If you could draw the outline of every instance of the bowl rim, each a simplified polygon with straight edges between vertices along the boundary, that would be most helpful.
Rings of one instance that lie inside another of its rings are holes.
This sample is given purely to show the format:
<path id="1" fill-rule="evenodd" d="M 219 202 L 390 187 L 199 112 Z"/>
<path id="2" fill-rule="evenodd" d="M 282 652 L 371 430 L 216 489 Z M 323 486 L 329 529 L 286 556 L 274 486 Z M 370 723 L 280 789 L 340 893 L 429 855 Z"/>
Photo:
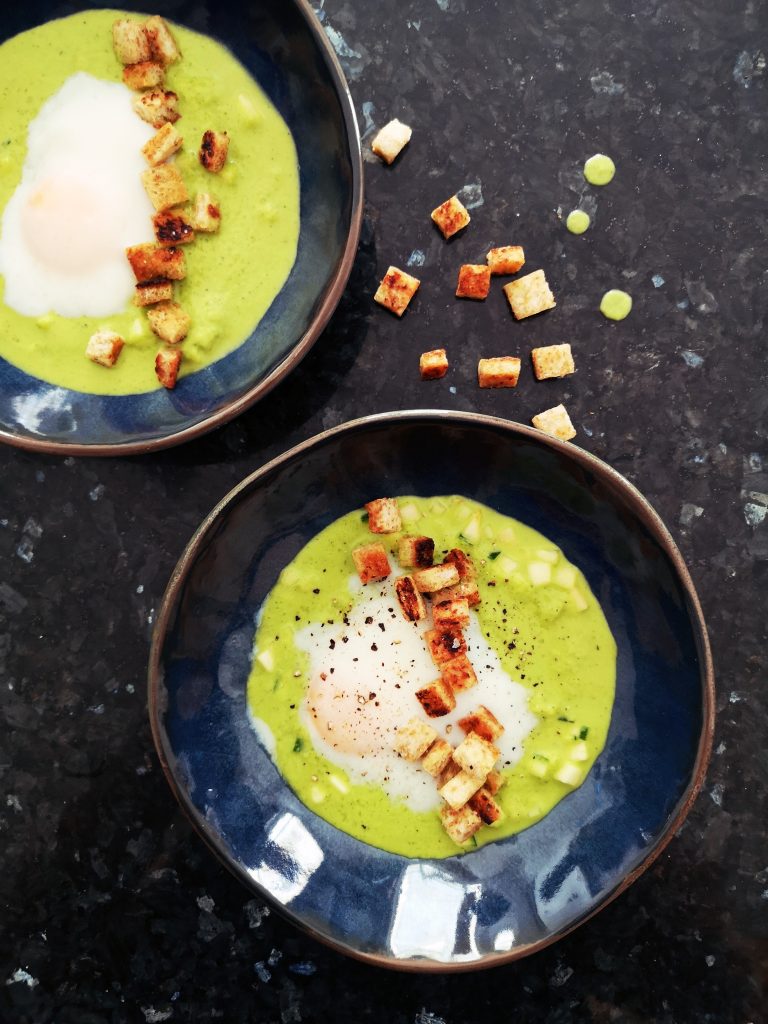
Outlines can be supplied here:
<path id="1" fill-rule="evenodd" d="M 315 343 L 336 309 L 350 276 L 359 243 L 364 207 L 364 184 L 362 146 L 354 104 L 345 75 L 330 40 L 307 0 L 290 0 L 302 16 L 327 65 L 341 107 L 352 170 L 352 197 L 350 226 L 342 256 L 320 306 L 307 329 L 283 360 L 268 374 L 237 399 L 220 410 L 196 423 L 158 438 L 125 442 L 88 444 L 20 436 L 0 427 L 0 441 L 17 448 L 51 454 L 83 456 L 118 456 L 143 454 L 176 446 L 201 436 L 229 422 L 265 396 L 301 362 Z"/>
<path id="2" fill-rule="evenodd" d="M 148 712 L 153 740 L 164 775 L 181 808 L 203 842 L 242 883 L 303 932 L 336 951 L 365 963 L 404 973 L 439 974 L 462 973 L 495 967 L 526 957 L 562 939 L 600 912 L 650 868 L 680 829 L 703 786 L 711 754 L 715 720 L 715 690 L 713 662 L 707 629 L 698 595 L 682 555 L 666 525 L 638 488 L 601 458 L 569 442 L 563 442 L 535 428 L 517 422 L 479 413 L 437 409 L 409 409 L 374 414 L 344 422 L 306 439 L 249 474 L 217 503 L 192 535 L 174 569 L 160 603 L 153 630 L 148 666 Z M 474 424 L 498 429 L 535 440 L 566 455 L 617 487 L 669 557 L 684 589 L 699 654 L 703 721 L 693 770 L 687 786 L 655 844 L 640 864 L 627 874 L 601 902 L 566 927 L 541 940 L 503 952 L 487 954 L 478 961 L 453 963 L 424 960 L 402 960 L 363 951 L 324 935 L 275 900 L 229 857 L 219 836 L 210 831 L 205 820 L 178 783 L 170 765 L 173 755 L 161 722 L 162 708 L 161 650 L 179 590 L 195 562 L 201 546 L 223 512 L 238 499 L 239 495 L 271 472 L 331 438 L 375 425 L 424 420 Z"/>

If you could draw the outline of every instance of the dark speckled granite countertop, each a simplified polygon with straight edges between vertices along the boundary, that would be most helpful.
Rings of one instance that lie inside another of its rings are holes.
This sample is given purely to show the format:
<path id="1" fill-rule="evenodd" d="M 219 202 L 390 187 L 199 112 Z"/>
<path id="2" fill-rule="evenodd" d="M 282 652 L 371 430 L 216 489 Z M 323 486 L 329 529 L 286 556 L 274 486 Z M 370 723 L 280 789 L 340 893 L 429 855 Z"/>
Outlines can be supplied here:
<path id="1" fill-rule="evenodd" d="M 360 252 L 340 309 L 304 364 L 257 408 L 212 436 L 152 458 L 94 461 L 40 457 L 7 448 L 0 453 L 0 1021 L 16 1024 L 186 1021 L 453 1024 L 500 1021 L 758 1024 L 768 1020 L 768 890 L 765 609 L 768 552 L 765 340 L 768 176 L 767 6 L 753 0 L 582 0 L 530 3 L 495 0 L 327 0 L 316 8 L 348 74 L 365 139 L 393 115 L 415 126 L 412 144 L 390 169 L 366 154 L 367 206 Z M 232 485 L 273 455 L 326 427 L 368 412 L 417 406 L 477 410 L 521 420 L 562 400 L 569 407 L 581 443 L 639 485 L 672 529 L 691 567 L 711 630 L 718 681 L 718 725 L 709 777 L 686 825 L 653 867 L 628 892 L 569 938 L 526 961 L 473 976 L 423 978 L 386 974 L 327 951 L 263 908 L 207 853 L 178 810 L 157 766 L 146 716 L 145 667 L 153 615 L 175 561 L 199 520 Z M 481 260 L 490 244 L 523 243 L 531 269 L 544 266 L 558 299 L 558 309 L 529 323 L 513 324 L 497 288 L 485 304 L 458 303 L 451 297 L 458 263 Z M 579 372 L 565 381 L 536 384 L 526 370 L 517 391 L 480 392 L 473 381 L 477 357 L 559 341 L 572 342 Z M 374 306 L 370 298 L 388 263 L 418 265 L 423 287 L 402 322 Z M 472 202 L 472 228 L 448 247 L 430 226 L 428 211 L 462 186 Z M 636 305 L 629 321 L 612 325 L 595 312 L 603 290 L 616 285 L 631 291 Z M 585 187 L 579 167 L 596 150 L 613 154 L 619 169 L 614 183 L 602 190 Z M 444 345 L 453 364 L 445 380 L 422 385 L 416 372 L 419 351 Z M 568 235 L 560 218 L 581 200 L 592 205 L 594 227 L 581 239 Z"/>

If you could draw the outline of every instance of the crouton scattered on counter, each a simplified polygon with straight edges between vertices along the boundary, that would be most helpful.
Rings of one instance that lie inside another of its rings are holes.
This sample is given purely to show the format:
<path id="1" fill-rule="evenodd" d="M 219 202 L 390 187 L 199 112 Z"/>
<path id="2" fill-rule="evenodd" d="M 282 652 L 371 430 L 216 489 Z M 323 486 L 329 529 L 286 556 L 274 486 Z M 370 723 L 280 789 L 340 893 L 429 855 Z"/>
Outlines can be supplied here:
<path id="1" fill-rule="evenodd" d="M 556 303 L 554 296 L 549 287 L 543 270 L 538 270 L 505 284 L 503 288 L 514 316 L 518 320 L 526 318 L 555 307 Z"/>
<path id="2" fill-rule="evenodd" d="M 160 278 L 165 278 L 171 280 L 183 280 L 186 275 L 186 263 L 183 251 L 177 248 L 161 246 L 154 243 L 143 243 L 126 249 L 126 254 L 137 281 L 142 284 Z"/>
<path id="3" fill-rule="evenodd" d="M 165 72 L 164 66 L 154 61 L 143 61 L 138 63 L 125 66 L 122 74 L 123 82 L 134 91 L 150 89 L 163 85 Z"/>
<path id="4" fill-rule="evenodd" d="M 159 244 L 165 246 L 173 246 L 192 243 L 195 239 L 195 231 L 187 215 L 182 211 L 167 210 L 160 212 L 153 217 L 153 223 L 156 239 Z"/>
<path id="5" fill-rule="evenodd" d="M 172 300 L 173 296 L 173 284 L 170 280 L 162 278 L 158 278 L 137 284 L 135 288 L 134 304 L 140 307 L 146 307 L 158 303 Z"/>
<path id="6" fill-rule="evenodd" d="M 395 743 L 395 749 L 404 759 L 414 761 L 421 758 L 438 738 L 436 731 L 427 723 L 415 717 L 397 728 L 397 735 Z"/>
<path id="7" fill-rule="evenodd" d="M 402 316 L 420 285 L 420 280 L 391 265 L 381 282 L 374 296 L 374 301 L 383 306 L 399 317 Z"/>
<path id="8" fill-rule="evenodd" d="M 152 58 L 167 66 L 180 59 L 181 55 L 175 40 L 166 22 L 162 17 L 156 15 L 148 18 L 145 23 L 145 29 L 149 44 Z"/>
<path id="9" fill-rule="evenodd" d="M 420 375 L 422 380 L 440 379 L 445 376 L 449 367 L 449 363 L 445 348 L 425 352 L 420 355 L 419 366 Z"/>
<path id="10" fill-rule="evenodd" d="M 481 388 L 513 388 L 517 386 L 521 367 L 521 361 L 519 357 L 503 356 L 504 357 L 483 358 L 478 361 L 478 383 Z"/>
<path id="11" fill-rule="evenodd" d="M 455 194 L 431 212 L 431 218 L 438 227 L 446 240 L 467 226 L 471 219 L 467 210 Z"/>
<path id="12" fill-rule="evenodd" d="M 125 65 L 133 65 L 149 61 L 152 55 L 150 43 L 145 24 L 129 19 L 120 19 L 113 24 L 112 32 L 114 49 L 118 60 Z"/>
<path id="13" fill-rule="evenodd" d="M 178 110 L 178 97 L 175 92 L 159 89 L 155 89 L 143 93 L 134 100 L 133 107 L 136 113 L 144 120 L 158 129 L 166 123 L 174 123 L 179 120 L 181 115 Z"/>
<path id="14" fill-rule="evenodd" d="M 425 601 L 416 587 L 412 576 L 407 575 L 395 579 L 395 591 L 404 617 L 410 621 L 417 621 L 426 618 L 427 612 Z"/>
<path id="15" fill-rule="evenodd" d="M 570 343 L 534 348 L 531 353 L 534 371 L 537 380 L 560 378 L 575 372 L 575 368 Z"/>
<path id="16" fill-rule="evenodd" d="M 400 512 L 396 500 L 389 498 L 383 498 L 370 501 L 364 506 L 368 515 L 368 528 L 373 533 L 386 534 L 398 532 L 402 527 Z"/>
<path id="17" fill-rule="evenodd" d="M 154 167 L 165 162 L 180 149 L 183 143 L 183 138 L 173 124 L 169 122 L 161 127 L 157 132 L 142 148 L 142 152 L 150 166 Z"/>
<path id="18" fill-rule="evenodd" d="M 221 223 L 221 211 L 219 203 L 207 193 L 200 193 L 195 196 L 193 206 L 192 221 L 196 230 L 205 233 L 213 233 L 218 231 Z"/>
<path id="19" fill-rule="evenodd" d="M 87 343 L 85 354 L 90 360 L 106 368 L 112 368 L 117 361 L 124 344 L 124 339 L 117 333 L 103 329 L 93 334 Z"/>
<path id="20" fill-rule="evenodd" d="M 147 317 L 151 330 L 162 340 L 171 345 L 177 345 L 187 337 L 191 324 L 191 317 L 176 303 L 172 301 L 163 301 L 147 309 Z"/>
<path id="21" fill-rule="evenodd" d="M 170 390 L 175 387 L 182 358 L 182 353 L 180 349 L 162 349 L 157 354 L 155 364 L 155 371 L 158 380 L 163 387 Z"/>
<path id="22" fill-rule="evenodd" d="M 519 246 L 505 246 L 492 249 L 487 253 L 486 259 L 492 275 L 510 275 L 516 273 L 521 269 L 525 262 L 524 249 Z"/>
<path id="23" fill-rule="evenodd" d="M 180 205 L 188 201 L 189 195 L 186 185 L 178 168 L 172 164 L 163 164 L 150 168 L 141 174 L 142 182 L 152 204 L 156 210 L 163 211 L 171 207 Z"/>
<path id="24" fill-rule="evenodd" d="M 465 264 L 460 267 L 458 277 L 457 286 L 455 294 L 457 298 L 464 298 L 476 300 L 484 300 L 489 294 L 491 271 L 487 265 L 477 265 Z"/>
<path id="25" fill-rule="evenodd" d="M 564 406 L 562 404 L 537 414 L 531 418 L 533 426 L 552 436 L 564 441 L 571 440 L 577 433 Z"/>
<path id="26" fill-rule="evenodd" d="M 391 570 L 386 551 L 379 542 L 361 546 L 353 550 L 352 555 L 356 570 L 363 584 L 382 580 L 390 576 Z"/>
<path id="27" fill-rule="evenodd" d="M 397 157 L 410 140 L 412 135 L 412 129 L 397 119 L 393 119 L 378 132 L 371 145 L 373 153 L 380 157 L 386 164 L 392 164 Z"/>
<path id="28" fill-rule="evenodd" d="M 223 168 L 227 158 L 230 140 L 227 133 L 206 130 L 203 135 L 199 152 L 199 161 L 206 170 L 212 173 L 219 173 Z"/>
<path id="29" fill-rule="evenodd" d="M 430 717 L 441 717 L 450 713 L 456 707 L 456 700 L 452 688 L 441 678 L 420 689 L 415 693 L 426 714 Z"/>

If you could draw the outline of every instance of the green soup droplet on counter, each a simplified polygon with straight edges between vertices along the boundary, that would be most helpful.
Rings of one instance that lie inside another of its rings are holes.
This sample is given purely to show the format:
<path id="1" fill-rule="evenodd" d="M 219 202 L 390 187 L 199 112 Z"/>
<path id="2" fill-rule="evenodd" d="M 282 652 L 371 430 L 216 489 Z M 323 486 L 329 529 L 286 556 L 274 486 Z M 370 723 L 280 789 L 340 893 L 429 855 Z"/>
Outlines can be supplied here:
<path id="1" fill-rule="evenodd" d="M 585 179 L 592 185 L 601 186 L 608 184 L 614 177 L 616 168 L 612 159 L 604 154 L 595 154 L 585 162 L 583 171 Z"/>
<path id="2" fill-rule="evenodd" d="M 591 221 L 589 216 L 584 210 L 574 210 L 569 213 L 566 222 L 566 227 L 572 233 L 578 235 L 582 234 L 589 228 Z"/>
<path id="3" fill-rule="evenodd" d="M 625 319 L 632 309 L 632 299 L 630 295 L 622 290 L 612 289 L 605 293 L 600 304 L 600 310 L 606 318 L 617 321 Z"/>

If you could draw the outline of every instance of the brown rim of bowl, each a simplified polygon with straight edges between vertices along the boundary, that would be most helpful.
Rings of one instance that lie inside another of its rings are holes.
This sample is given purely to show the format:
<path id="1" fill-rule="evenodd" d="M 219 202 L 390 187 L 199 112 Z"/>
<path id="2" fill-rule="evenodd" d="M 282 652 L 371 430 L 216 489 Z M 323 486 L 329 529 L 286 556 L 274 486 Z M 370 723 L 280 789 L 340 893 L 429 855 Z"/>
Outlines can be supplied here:
<path id="1" fill-rule="evenodd" d="M 711 753 L 714 728 L 714 672 L 707 630 L 698 596 L 680 551 L 666 526 L 645 497 L 632 483 L 596 456 L 568 442 L 562 442 L 534 428 L 508 420 L 477 413 L 416 409 L 370 415 L 330 428 L 297 445 L 250 474 L 217 503 L 192 536 L 178 562 L 163 596 L 153 631 L 148 670 L 148 711 L 153 739 L 164 774 L 182 810 L 211 851 L 246 886 L 306 934 L 338 952 L 369 964 L 400 972 L 437 974 L 466 972 L 500 966 L 542 950 L 575 930 L 612 902 L 652 865 L 681 827 L 703 785 Z M 693 776 L 657 842 L 642 862 L 594 909 L 551 937 L 470 963 L 446 964 L 434 961 L 398 961 L 388 957 L 362 952 L 321 934 L 277 902 L 228 856 L 219 837 L 209 831 L 206 822 L 179 788 L 169 765 L 169 754 L 159 722 L 160 652 L 168 621 L 179 590 L 207 534 L 225 507 L 232 503 L 244 489 L 279 466 L 333 436 L 377 424 L 412 419 L 428 419 L 477 423 L 533 438 L 546 445 L 569 454 L 576 462 L 617 486 L 645 526 L 653 533 L 676 569 L 689 601 L 701 664 L 703 720 Z"/>
<path id="2" fill-rule="evenodd" d="M 292 0 L 303 16 L 328 65 L 341 106 L 352 166 L 352 206 L 350 228 L 341 260 L 322 302 L 309 327 L 288 355 L 270 373 L 238 399 L 206 419 L 161 438 L 115 444 L 81 444 L 22 437 L 0 429 L 0 440 L 14 447 L 50 454 L 86 456 L 116 456 L 144 454 L 178 445 L 203 435 L 235 418 L 268 393 L 300 363 L 314 344 L 338 305 L 352 269 L 358 245 L 363 215 L 363 173 L 361 141 L 352 97 L 343 71 L 328 37 L 307 0 Z"/>

